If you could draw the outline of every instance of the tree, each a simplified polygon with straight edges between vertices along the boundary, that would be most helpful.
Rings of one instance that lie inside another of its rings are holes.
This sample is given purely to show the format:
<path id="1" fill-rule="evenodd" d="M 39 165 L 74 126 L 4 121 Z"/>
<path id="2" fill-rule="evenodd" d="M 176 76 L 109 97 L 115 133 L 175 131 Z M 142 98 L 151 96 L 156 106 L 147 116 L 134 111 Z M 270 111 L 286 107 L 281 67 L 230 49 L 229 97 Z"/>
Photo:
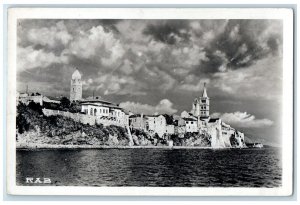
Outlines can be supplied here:
<path id="1" fill-rule="evenodd" d="M 26 119 L 22 114 L 19 114 L 16 119 L 16 126 L 19 134 L 25 133 L 24 132 L 29 130 L 29 124 Z"/>
<path id="2" fill-rule="evenodd" d="M 79 103 L 77 102 L 72 102 L 70 105 L 69 112 L 76 113 L 82 112 L 81 111 L 81 107 Z"/>
<path id="3" fill-rule="evenodd" d="M 28 104 L 28 108 L 29 108 L 34 111 L 38 112 L 40 115 L 44 112 L 42 112 L 42 106 L 38 103 L 36 103 L 32 101 Z"/>
<path id="4" fill-rule="evenodd" d="M 60 101 L 60 103 L 63 109 L 64 108 L 70 108 L 70 100 L 66 97 L 62 97 Z"/>

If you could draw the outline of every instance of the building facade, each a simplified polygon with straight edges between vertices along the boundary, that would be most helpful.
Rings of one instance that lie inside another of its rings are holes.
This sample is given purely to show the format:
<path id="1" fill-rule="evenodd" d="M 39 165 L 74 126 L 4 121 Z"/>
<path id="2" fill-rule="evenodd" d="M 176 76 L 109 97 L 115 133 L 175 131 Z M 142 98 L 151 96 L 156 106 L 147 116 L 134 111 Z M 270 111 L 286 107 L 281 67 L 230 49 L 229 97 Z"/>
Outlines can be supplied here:
<path id="1" fill-rule="evenodd" d="M 127 126 L 129 122 L 128 118 L 129 116 L 128 115 L 123 109 L 116 105 L 112 103 L 106 101 L 100 100 L 85 100 L 81 102 L 81 112 L 87 115 L 98 117 L 99 119 L 108 120 L 112 121 L 123 126 Z"/>
<path id="2" fill-rule="evenodd" d="M 190 117 L 188 118 L 183 118 L 184 122 L 185 120 L 185 126 L 186 124 L 185 128 L 186 132 L 191 133 L 192 133 L 198 132 L 197 119 L 194 117 Z"/>
<path id="3" fill-rule="evenodd" d="M 141 129 L 151 134 L 158 134 L 158 136 L 162 138 L 165 134 L 172 135 L 170 134 L 175 134 L 175 125 L 171 123 L 168 123 L 166 117 L 163 115 L 149 115 L 137 114 L 129 117 L 130 125 L 131 128 L 137 129 Z"/>

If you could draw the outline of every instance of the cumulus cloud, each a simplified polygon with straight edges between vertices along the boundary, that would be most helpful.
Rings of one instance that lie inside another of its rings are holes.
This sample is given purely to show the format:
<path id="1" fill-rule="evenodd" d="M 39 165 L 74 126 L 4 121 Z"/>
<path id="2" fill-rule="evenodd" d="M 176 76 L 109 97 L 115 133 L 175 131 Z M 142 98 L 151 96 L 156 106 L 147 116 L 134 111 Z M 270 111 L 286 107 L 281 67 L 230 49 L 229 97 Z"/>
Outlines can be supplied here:
<path id="1" fill-rule="evenodd" d="M 142 104 L 137 102 L 133 102 L 129 101 L 120 103 L 120 107 L 124 108 L 125 109 L 134 113 L 138 113 L 149 114 L 149 115 L 154 114 L 173 114 L 177 112 L 177 110 L 173 108 L 173 104 L 170 100 L 166 99 L 162 99 L 158 104 L 154 106 L 147 104 Z"/>
<path id="2" fill-rule="evenodd" d="M 273 125 L 273 121 L 272 121 L 268 119 L 256 119 L 255 116 L 250 114 L 246 112 L 242 112 L 236 111 L 238 112 L 230 113 L 214 113 L 210 116 L 221 118 L 224 122 L 236 127 L 241 128 L 257 128 L 268 127 L 272 125 Z"/>
<path id="3" fill-rule="evenodd" d="M 50 64 L 59 63 L 66 63 L 68 62 L 68 58 L 62 54 L 62 56 L 56 56 L 54 53 L 45 51 L 43 49 L 37 50 L 32 47 L 33 46 L 29 46 L 25 48 L 21 47 L 17 49 L 17 56 L 18 60 L 17 67 L 18 71 L 27 71 L 34 68 L 44 68 L 50 65 Z"/>
<path id="4" fill-rule="evenodd" d="M 278 20 L 115 20 L 20 20 L 18 30 L 18 72 L 28 69 L 45 68 L 44 72 L 53 75 L 48 68 L 55 66 L 62 69 L 67 66 L 77 67 L 83 72 L 85 77 L 93 79 L 86 85 L 86 89 L 95 89 L 107 94 L 119 94 L 142 95 L 155 91 L 158 95 L 170 92 L 184 91 L 197 92 L 203 84 L 199 79 L 209 79 L 214 94 L 228 94 L 238 96 L 271 98 L 279 93 L 272 90 L 266 94 L 257 91 L 252 87 L 260 87 L 263 92 L 275 86 L 273 82 L 281 80 L 275 77 L 281 74 L 276 71 L 280 62 L 276 60 L 277 66 L 272 63 L 260 63 L 266 59 L 280 59 L 282 22 Z M 244 68 L 243 72 L 239 72 L 239 68 Z M 270 83 L 264 78 L 271 78 Z M 104 76 L 110 80 L 103 80 Z"/>
<path id="5" fill-rule="evenodd" d="M 208 79 L 199 79 L 199 81 L 196 77 L 188 76 L 187 75 L 186 81 L 187 81 L 186 83 L 182 83 L 179 87 L 180 90 L 192 92 L 199 92 L 204 89 L 203 88 L 204 83 L 208 83 L 211 81 Z M 188 79 L 193 79 L 191 80 Z"/>
<path id="6" fill-rule="evenodd" d="M 124 52 L 123 46 L 121 44 L 119 39 L 115 38 L 113 31 L 105 31 L 103 27 L 100 25 L 96 27 L 92 27 L 89 31 L 80 31 L 80 35 L 75 38 L 71 43 L 69 49 L 70 53 L 80 58 L 88 59 L 93 58 L 98 58 L 103 65 L 110 66 L 123 56 Z"/>
<path id="7" fill-rule="evenodd" d="M 143 83 L 135 80 L 132 76 L 120 75 L 119 75 L 112 73 L 100 73 L 99 71 L 99 77 L 93 79 L 91 78 L 88 79 L 83 81 L 84 89 L 87 90 L 97 91 L 97 92 L 107 96 L 108 95 L 128 95 L 132 96 L 139 95 L 145 95 L 146 93 L 142 91 Z"/>
<path id="8" fill-rule="evenodd" d="M 27 40 L 33 44 L 36 45 L 49 46 L 50 48 L 54 48 L 58 46 L 60 46 L 60 44 L 65 45 L 67 45 L 72 39 L 73 38 L 69 33 L 63 21 L 59 21 L 54 25 L 50 27 L 34 28 L 30 29 L 26 34 Z"/>
<path id="9" fill-rule="evenodd" d="M 282 80 L 281 78 L 282 74 L 282 70 L 281 66 L 282 62 L 282 58 L 275 56 L 274 56 L 260 60 L 254 64 L 242 70 L 230 70 L 226 72 L 218 72 L 211 75 L 210 81 L 211 81 L 210 85 L 213 92 L 216 95 L 230 96 L 236 99 L 242 99 L 273 100 L 280 100 L 282 95 L 281 87 Z"/>
<path id="10" fill-rule="evenodd" d="M 172 49 L 171 54 L 175 61 L 177 66 L 180 65 L 185 67 L 185 69 L 189 70 L 189 68 L 193 68 L 193 66 L 199 65 L 201 59 L 202 60 L 208 60 L 206 56 L 204 51 L 201 50 L 203 49 L 196 45 L 191 45 L 193 46 L 180 47 L 182 48 L 176 48 Z"/>

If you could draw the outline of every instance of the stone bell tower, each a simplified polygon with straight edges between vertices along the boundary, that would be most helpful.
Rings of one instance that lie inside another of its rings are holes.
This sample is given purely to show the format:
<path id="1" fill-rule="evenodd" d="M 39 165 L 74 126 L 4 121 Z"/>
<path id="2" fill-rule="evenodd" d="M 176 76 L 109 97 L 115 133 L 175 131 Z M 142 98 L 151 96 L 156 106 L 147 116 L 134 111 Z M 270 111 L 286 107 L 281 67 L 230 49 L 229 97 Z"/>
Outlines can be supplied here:
<path id="1" fill-rule="evenodd" d="M 204 83 L 203 93 L 202 94 L 202 98 L 201 96 L 199 100 L 200 104 L 200 117 L 209 117 L 209 97 L 207 95 L 206 87 L 206 83 Z"/>
<path id="2" fill-rule="evenodd" d="M 71 102 L 81 100 L 82 98 L 82 86 L 81 75 L 77 68 L 72 75 L 71 83 L 70 96 L 70 100 Z"/>

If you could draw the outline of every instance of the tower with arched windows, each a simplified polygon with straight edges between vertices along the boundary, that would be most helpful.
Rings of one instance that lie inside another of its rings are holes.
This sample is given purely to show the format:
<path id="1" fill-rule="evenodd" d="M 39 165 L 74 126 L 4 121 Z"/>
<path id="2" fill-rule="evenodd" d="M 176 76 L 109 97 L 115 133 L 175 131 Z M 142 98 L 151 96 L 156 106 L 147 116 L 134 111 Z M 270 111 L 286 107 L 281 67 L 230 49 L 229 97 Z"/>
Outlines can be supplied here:
<path id="1" fill-rule="evenodd" d="M 204 85 L 203 92 L 201 97 L 195 99 L 192 106 L 192 114 L 197 117 L 203 117 L 208 118 L 209 116 L 209 98 L 207 94 L 206 85 L 206 83 L 204 83 Z"/>
<path id="2" fill-rule="evenodd" d="M 199 100 L 200 112 L 200 117 L 209 117 L 209 98 L 207 94 L 206 87 L 206 83 L 204 83 L 203 93 L 202 94 L 202 98 L 201 96 Z"/>
<path id="3" fill-rule="evenodd" d="M 70 96 L 70 100 L 71 102 L 81 100 L 82 98 L 82 86 L 81 75 L 77 68 L 72 75 L 71 83 Z"/>

